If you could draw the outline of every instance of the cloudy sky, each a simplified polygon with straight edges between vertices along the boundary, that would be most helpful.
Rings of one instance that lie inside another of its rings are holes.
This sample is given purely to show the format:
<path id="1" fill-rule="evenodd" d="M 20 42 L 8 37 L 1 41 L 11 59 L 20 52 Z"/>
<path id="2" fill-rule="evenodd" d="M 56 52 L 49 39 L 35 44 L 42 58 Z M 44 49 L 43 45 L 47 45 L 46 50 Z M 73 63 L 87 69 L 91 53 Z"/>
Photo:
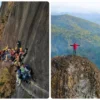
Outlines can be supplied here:
<path id="1" fill-rule="evenodd" d="M 100 0 L 90 0 L 92 1 L 88 0 L 87 1 L 81 0 L 80 1 L 78 0 L 79 1 L 75 2 L 77 0 L 72 0 L 70 1 L 70 0 L 65 2 L 61 1 L 63 2 L 51 2 L 51 13 L 52 15 L 57 14 L 70 12 L 73 13 L 100 13 Z"/>
<path id="2" fill-rule="evenodd" d="M 1 0 L 0 2 L 0 8 L 1 6 Z"/>

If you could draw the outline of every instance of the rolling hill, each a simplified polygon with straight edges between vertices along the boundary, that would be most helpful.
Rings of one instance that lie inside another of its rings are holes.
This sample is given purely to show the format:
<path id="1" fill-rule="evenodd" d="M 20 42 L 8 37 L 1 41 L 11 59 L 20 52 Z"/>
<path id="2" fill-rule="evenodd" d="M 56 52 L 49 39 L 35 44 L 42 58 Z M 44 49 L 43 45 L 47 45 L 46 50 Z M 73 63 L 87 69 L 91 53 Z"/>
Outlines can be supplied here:
<path id="1" fill-rule="evenodd" d="M 72 54 L 73 50 L 72 52 L 72 47 L 70 47 L 70 44 L 73 44 L 75 42 L 81 45 L 80 46 L 78 49 L 77 54 L 78 55 L 86 57 L 92 61 L 100 68 L 100 59 L 99 61 L 100 55 L 100 25 L 97 24 L 77 17 L 72 16 L 65 14 L 67 15 L 53 15 L 52 18 L 52 37 L 51 35 L 52 39 L 51 41 L 52 43 L 52 55 L 51 55 L 52 57 L 56 56 Z"/>
<path id="2" fill-rule="evenodd" d="M 98 13 L 74 13 L 70 12 L 72 13 L 67 13 L 69 14 L 73 16 L 74 16 L 85 19 L 98 24 L 100 25 L 100 14 Z"/>

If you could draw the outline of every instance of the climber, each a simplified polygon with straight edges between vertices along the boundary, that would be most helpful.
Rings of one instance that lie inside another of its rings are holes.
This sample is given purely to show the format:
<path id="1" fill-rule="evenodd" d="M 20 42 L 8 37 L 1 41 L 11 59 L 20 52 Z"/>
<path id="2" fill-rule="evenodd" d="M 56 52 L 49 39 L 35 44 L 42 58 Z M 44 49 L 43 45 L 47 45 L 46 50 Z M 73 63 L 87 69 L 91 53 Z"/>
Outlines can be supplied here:
<path id="1" fill-rule="evenodd" d="M 19 53 L 17 53 L 15 54 L 16 60 L 18 63 L 19 61 Z"/>
<path id="2" fill-rule="evenodd" d="M 22 76 L 22 80 L 25 81 L 26 81 L 27 76 L 25 71 L 24 64 L 22 63 L 20 68 L 21 70 Z"/>
<path id="3" fill-rule="evenodd" d="M 75 43 L 72 45 L 69 46 L 73 46 L 73 54 L 76 55 L 76 51 L 78 47 L 79 46 L 81 46 Z"/>
<path id="4" fill-rule="evenodd" d="M 21 47 L 19 51 L 19 56 L 24 54 L 22 47 Z"/>
<path id="5" fill-rule="evenodd" d="M 12 49 L 8 48 L 5 53 L 6 59 L 5 57 L 5 61 L 11 61 L 11 50 Z"/>
<path id="6" fill-rule="evenodd" d="M 8 44 L 4 49 L 5 51 L 8 50 Z"/>
<path id="7" fill-rule="evenodd" d="M 24 58 L 26 56 L 28 52 L 28 48 L 25 48 L 25 50 L 23 56 Z"/>
<path id="8" fill-rule="evenodd" d="M 11 54 L 9 53 L 4 56 L 6 56 L 5 61 L 7 61 L 11 60 Z"/>
<path id="9" fill-rule="evenodd" d="M 15 53 L 19 53 L 20 52 L 19 48 L 16 47 L 15 49 Z"/>
<path id="10" fill-rule="evenodd" d="M 26 47 L 24 52 L 22 49 L 23 48 L 20 48 L 19 57 L 19 62 L 23 63 L 23 60 L 27 54 L 28 50 Z"/>
<path id="11" fill-rule="evenodd" d="M 21 48 L 21 41 L 17 41 L 17 47 L 18 49 Z"/>
<path id="12" fill-rule="evenodd" d="M 27 83 L 29 83 L 29 79 L 31 79 L 31 75 L 30 72 L 31 72 L 28 67 L 27 65 L 27 67 L 22 63 L 20 70 L 21 69 L 22 76 L 22 80 L 26 82 Z"/>
<path id="13" fill-rule="evenodd" d="M 22 62 L 20 69 L 21 69 L 21 73 L 24 74 L 25 72 L 24 64 Z"/>
<path id="14" fill-rule="evenodd" d="M 4 49 L 1 53 L 1 60 L 5 60 L 6 56 L 5 58 L 5 51 Z"/>
<path id="15" fill-rule="evenodd" d="M 27 54 L 28 52 L 28 48 L 25 48 L 25 50 L 23 54 L 22 53 L 20 57 L 22 58 L 20 58 L 22 62 L 23 60 Z"/>
<path id="16" fill-rule="evenodd" d="M 22 63 L 22 58 L 21 60 L 22 54 L 20 54 L 19 57 L 19 62 Z"/>
<path id="17" fill-rule="evenodd" d="M 14 62 L 15 58 L 15 53 L 14 49 L 11 49 L 11 53 L 10 51 L 11 57 L 11 61 Z"/>
<path id="18" fill-rule="evenodd" d="M 25 69 L 25 70 L 28 74 L 28 75 L 31 80 L 31 69 L 29 65 L 24 65 Z"/>
<path id="19" fill-rule="evenodd" d="M 19 48 L 20 53 L 24 53 L 23 52 L 22 46 L 21 48 Z"/>
<path id="20" fill-rule="evenodd" d="M 16 53 L 11 57 L 11 60 L 13 60 L 12 64 L 16 66 L 20 65 L 19 64 L 19 55 L 20 54 Z"/>
<path id="21" fill-rule="evenodd" d="M 14 62 L 15 60 L 15 55 L 11 55 L 11 61 Z"/>
<path id="22" fill-rule="evenodd" d="M 13 50 L 12 48 L 10 52 L 12 56 L 15 54 L 14 48 Z"/>
<path id="23" fill-rule="evenodd" d="M 16 66 L 17 70 L 15 71 L 16 73 L 16 82 L 18 86 L 21 84 L 22 75 L 21 71 L 20 66 Z"/>

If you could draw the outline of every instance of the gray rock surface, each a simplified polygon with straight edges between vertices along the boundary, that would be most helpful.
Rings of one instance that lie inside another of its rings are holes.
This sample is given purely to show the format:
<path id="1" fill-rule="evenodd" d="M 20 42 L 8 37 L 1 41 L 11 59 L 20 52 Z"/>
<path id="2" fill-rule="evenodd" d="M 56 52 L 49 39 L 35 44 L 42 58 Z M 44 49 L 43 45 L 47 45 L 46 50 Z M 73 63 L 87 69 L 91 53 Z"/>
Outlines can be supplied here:
<path id="1" fill-rule="evenodd" d="M 47 2 L 15 2 L 9 14 L 8 19 L 5 26 L 4 31 L 2 35 L 2 48 L 3 48 L 7 45 L 12 48 L 16 47 L 16 43 L 18 39 L 19 40 L 22 42 L 22 47 L 23 49 L 28 48 L 28 53 L 25 59 L 24 60 L 25 63 L 30 65 L 34 73 L 33 77 L 37 78 L 36 79 L 36 84 L 38 84 L 38 86 L 48 92 L 49 90 L 49 3 Z M 22 95 L 22 91 L 23 92 L 21 87 L 19 87 L 18 91 L 16 90 L 15 94 L 20 94 L 16 96 L 16 98 L 25 97 Z M 41 96 L 39 96 L 39 90 L 35 92 L 36 97 L 46 98 L 48 97 L 48 93 L 44 97 L 44 93 L 41 94 Z M 3 7 L 1 7 L 1 16 L 5 16 L 4 12 L 6 8 L 7 3 L 3 4 Z M 34 86 L 30 88 L 30 89 L 35 87 Z M 24 86 L 23 83 L 22 85 Z M 27 85 L 26 88 L 28 87 Z"/>
<path id="2" fill-rule="evenodd" d="M 100 71 L 95 64 L 94 64 L 86 58 L 78 56 L 74 56 L 68 55 L 70 56 L 66 56 L 56 57 L 52 58 L 52 90 L 51 88 L 52 92 L 52 94 L 51 92 L 53 98 L 100 98 Z"/>

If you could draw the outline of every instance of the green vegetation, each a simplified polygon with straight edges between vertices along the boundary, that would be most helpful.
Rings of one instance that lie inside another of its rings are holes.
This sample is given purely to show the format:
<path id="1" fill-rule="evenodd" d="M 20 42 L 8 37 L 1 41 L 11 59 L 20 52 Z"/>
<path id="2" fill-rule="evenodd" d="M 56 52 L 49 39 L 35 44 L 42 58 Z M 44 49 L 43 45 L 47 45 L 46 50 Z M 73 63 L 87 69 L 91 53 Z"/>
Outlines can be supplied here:
<path id="1" fill-rule="evenodd" d="M 99 66 L 100 66 L 100 60 L 99 62 L 100 54 L 100 25 L 94 23 L 80 18 L 75 17 L 68 15 L 58 15 L 56 16 L 52 16 L 52 57 L 60 55 L 63 55 L 72 54 L 73 50 L 72 52 L 72 47 L 70 47 L 70 44 L 73 44 L 75 42 L 81 45 L 78 50 L 77 52 L 79 52 L 76 54 L 87 57 L 91 60 L 96 64 Z"/>
<path id="2" fill-rule="evenodd" d="M 0 86 L 4 85 L 4 82 L 0 82 Z"/>

